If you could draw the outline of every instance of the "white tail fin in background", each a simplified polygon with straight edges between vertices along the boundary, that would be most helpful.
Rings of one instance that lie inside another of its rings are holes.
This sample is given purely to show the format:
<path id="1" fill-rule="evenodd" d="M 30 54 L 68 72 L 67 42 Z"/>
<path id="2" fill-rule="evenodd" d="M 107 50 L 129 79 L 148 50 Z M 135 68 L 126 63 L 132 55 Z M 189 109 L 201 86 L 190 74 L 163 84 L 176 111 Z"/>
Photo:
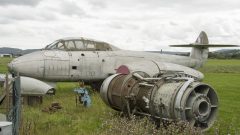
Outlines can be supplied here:
<path id="1" fill-rule="evenodd" d="M 203 30 L 198 37 L 195 42 L 196 46 L 197 47 L 192 47 L 192 52 L 191 50 L 190 56 L 191 58 L 198 59 L 203 62 L 205 62 L 206 61 L 208 57 L 208 53 L 209 51 L 208 47 L 204 47 L 205 44 L 207 46 L 209 43 L 207 35 Z M 204 46 L 202 47 L 198 47 L 197 44 L 201 44 Z"/>
<path id="2" fill-rule="evenodd" d="M 206 61 L 208 57 L 209 47 L 239 47 L 239 45 L 235 45 L 219 44 L 209 44 L 208 38 L 206 33 L 203 31 L 202 31 L 195 42 L 195 43 L 188 44 L 172 45 L 169 46 L 173 47 L 192 47 L 192 52 L 191 50 L 190 56 L 191 58 L 199 60 L 199 62 L 200 64 L 194 68 L 196 68 L 201 67 Z"/>

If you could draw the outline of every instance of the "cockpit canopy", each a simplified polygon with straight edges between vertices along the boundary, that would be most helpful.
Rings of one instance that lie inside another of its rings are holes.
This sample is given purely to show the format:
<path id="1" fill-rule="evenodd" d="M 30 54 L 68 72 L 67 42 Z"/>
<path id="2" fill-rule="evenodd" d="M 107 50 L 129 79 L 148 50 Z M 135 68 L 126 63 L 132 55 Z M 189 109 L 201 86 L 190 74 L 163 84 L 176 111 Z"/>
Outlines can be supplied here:
<path id="1" fill-rule="evenodd" d="M 57 50 L 74 51 L 111 51 L 120 50 L 120 49 L 105 42 L 97 41 L 92 40 L 83 38 L 73 38 L 69 39 L 70 38 L 66 39 L 61 39 L 57 40 L 54 42 L 50 44 L 45 47 L 46 50 Z"/>

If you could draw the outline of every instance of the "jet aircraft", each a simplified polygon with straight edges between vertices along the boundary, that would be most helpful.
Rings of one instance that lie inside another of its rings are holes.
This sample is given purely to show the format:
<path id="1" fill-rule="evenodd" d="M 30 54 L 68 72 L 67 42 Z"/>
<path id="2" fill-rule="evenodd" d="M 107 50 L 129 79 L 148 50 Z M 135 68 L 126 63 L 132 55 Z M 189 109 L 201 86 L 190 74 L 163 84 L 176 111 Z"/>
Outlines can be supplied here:
<path id="1" fill-rule="evenodd" d="M 195 43 L 179 45 L 170 45 L 174 47 L 191 47 L 192 49 L 190 56 L 181 56 L 146 52 L 122 50 L 108 43 L 84 38 L 66 38 L 57 40 L 44 48 L 43 50 L 31 53 L 14 59 L 8 66 L 10 71 L 19 73 L 20 75 L 30 77 L 49 82 L 74 81 L 82 80 L 91 84 L 95 84 L 95 88 L 100 91 L 101 97 L 105 103 L 114 109 L 120 111 L 150 116 L 154 118 L 181 120 L 185 120 L 189 122 L 191 126 L 199 127 L 203 130 L 209 129 L 212 125 L 216 117 L 216 113 L 218 109 L 218 100 L 217 95 L 212 87 L 200 81 L 205 77 L 202 73 L 196 70 L 204 64 L 208 57 L 209 47 L 237 47 L 237 45 L 209 44 L 207 36 L 205 32 L 201 32 Z M 102 84 L 100 90 L 100 85 L 96 84 Z"/>
<path id="2" fill-rule="evenodd" d="M 122 50 L 108 43 L 84 38 L 66 38 L 60 39 L 48 45 L 44 49 L 14 59 L 8 66 L 10 71 L 18 72 L 20 75 L 34 78 L 48 82 L 77 81 L 81 80 L 93 84 L 97 84 L 98 88 L 104 79 L 117 72 L 129 72 L 137 70 L 150 72 L 152 76 L 158 72 L 158 70 L 184 71 L 188 75 L 199 79 L 203 79 L 203 74 L 194 69 L 201 67 L 206 62 L 208 55 L 208 47 L 231 47 L 236 45 L 228 45 L 208 44 L 208 39 L 205 32 L 201 32 L 195 43 L 186 45 L 171 45 L 174 47 L 193 47 L 189 57 L 148 52 L 134 51 Z"/>

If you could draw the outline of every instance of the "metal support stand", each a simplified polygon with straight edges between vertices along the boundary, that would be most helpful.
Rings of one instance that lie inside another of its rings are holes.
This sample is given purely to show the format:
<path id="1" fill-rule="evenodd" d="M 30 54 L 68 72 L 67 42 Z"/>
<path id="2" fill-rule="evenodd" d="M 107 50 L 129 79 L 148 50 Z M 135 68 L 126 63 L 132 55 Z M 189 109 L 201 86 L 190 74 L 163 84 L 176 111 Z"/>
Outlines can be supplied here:
<path id="1" fill-rule="evenodd" d="M 9 74 L 6 73 L 6 77 L 5 80 L 6 78 L 5 82 L 5 86 L 6 100 L 6 105 L 5 103 L 6 107 L 5 105 L 6 109 L 6 113 L 7 115 L 10 111 L 10 97 L 9 99 L 10 95 L 10 92 L 9 83 L 10 85 L 9 80 Z"/>
<path id="2" fill-rule="evenodd" d="M 15 77 L 13 84 L 12 98 L 13 110 L 12 117 L 13 115 L 12 120 L 13 125 L 12 131 L 13 135 L 19 135 L 20 120 L 21 108 L 21 94 L 20 81 L 20 77 L 18 74 L 17 77 Z"/>

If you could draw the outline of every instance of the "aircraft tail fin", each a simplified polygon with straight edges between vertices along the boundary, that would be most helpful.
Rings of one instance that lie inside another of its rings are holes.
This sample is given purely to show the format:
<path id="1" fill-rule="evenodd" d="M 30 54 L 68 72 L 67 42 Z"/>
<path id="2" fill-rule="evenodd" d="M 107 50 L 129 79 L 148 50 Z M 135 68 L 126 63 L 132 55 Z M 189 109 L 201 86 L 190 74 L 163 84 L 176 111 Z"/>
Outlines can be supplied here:
<path id="1" fill-rule="evenodd" d="M 203 30 L 198 37 L 195 42 L 196 45 L 193 46 L 191 51 L 190 56 L 192 58 L 199 59 L 204 62 L 207 60 L 208 56 L 209 50 L 207 46 L 209 46 L 209 43 L 207 35 Z"/>
<path id="2" fill-rule="evenodd" d="M 212 47 L 239 47 L 239 45 L 235 45 L 219 44 L 209 44 L 208 38 L 206 33 L 203 31 L 202 31 L 195 42 L 193 43 L 188 44 L 172 45 L 169 46 L 173 47 L 191 47 L 192 49 L 190 55 L 191 58 L 200 60 L 200 63 L 202 63 L 198 66 L 200 66 L 207 60 L 208 56 L 209 49 L 207 48 Z"/>

